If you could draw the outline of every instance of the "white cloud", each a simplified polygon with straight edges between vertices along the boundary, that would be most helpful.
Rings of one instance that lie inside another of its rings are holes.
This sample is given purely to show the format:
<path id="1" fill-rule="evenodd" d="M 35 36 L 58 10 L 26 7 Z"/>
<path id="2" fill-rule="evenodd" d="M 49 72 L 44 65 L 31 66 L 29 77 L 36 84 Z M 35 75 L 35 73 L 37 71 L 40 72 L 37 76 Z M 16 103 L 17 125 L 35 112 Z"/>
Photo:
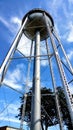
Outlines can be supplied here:
<path id="1" fill-rule="evenodd" d="M 8 21 L 4 18 L 0 16 L 0 23 L 1 21 L 4 25 L 5 26 L 9 29 L 10 32 L 14 32 L 13 31 L 12 25 L 8 22 L 10 21 Z"/>
<path id="2" fill-rule="evenodd" d="M 53 0 L 53 2 L 52 3 L 48 1 L 45 3 L 47 3 L 46 6 L 49 10 L 50 8 L 50 11 L 54 19 L 54 22 L 56 22 L 56 26 L 57 26 L 58 33 L 61 37 L 63 39 L 67 40 L 69 42 L 73 42 L 73 23 L 72 21 L 72 23 L 71 22 L 72 20 L 73 22 L 73 14 L 72 8 L 71 5 L 72 7 L 71 2 L 72 4 L 73 0 L 71 0 L 67 1 L 67 3 L 62 0 L 58 1 L 57 0 Z M 70 23 L 72 24 L 72 25 L 71 27 L 69 24 Z M 68 3 L 69 6 L 67 6 Z"/>
<path id="3" fill-rule="evenodd" d="M 46 66 L 48 65 L 48 61 L 46 60 L 41 60 L 41 66 L 45 67 Z"/>
<path id="4" fill-rule="evenodd" d="M 19 114 L 18 108 L 20 107 L 20 104 L 17 100 L 16 102 L 12 104 L 13 103 L 9 104 L 6 104 L 3 99 L 2 102 L 4 108 L 3 113 L 1 109 L 0 110 L 0 121 L 4 121 L 7 122 L 5 121 L 9 122 L 20 123 L 20 122 L 21 121 L 14 117 Z M 26 124 L 25 121 L 24 124 Z M 0 103 L 1 103 L 1 102 L 0 101 Z M 2 109 L 3 109 L 3 108 L 2 107 Z"/>
<path id="5" fill-rule="evenodd" d="M 8 22 L 7 22 L 5 18 L 4 20 L 4 18 L 0 16 L 0 20 L 8 29 L 10 27 Z"/>
<path id="6" fill-rule="evenodd" d="M 20 126 L 21 121 L 18 119 L 10 117 L 0 117 L 0 121 L 5 122 L 3 121 L 8 122 L 18 123 Z M 25 122 L 22 123 L 25 125 L 27 125 L 27 123 Z"/>
<path id="7" fill-rule="evenodd" d="M 32 81 L 28 81 L 28 85 L 30 89 L 32 86 Z M 27 90 L 28 90 L 28 89 L 27 88 Z"/>
<path id="8" fill-rule="evenodd" d="M 60 31 L 56 23 L 55 26 L 55 30 L 58 36 L 60 37 Z"/>
<path id="9" fill-rule="evenodd" d="M 12 88 L 21 90 L 22 88 L 22 83 L 24 83 L 25 78 L 23 73 L 22 73 L 24 69 L 25 71 L 25 67 L 24 64 L 19 64 L 17 65 L 16 65 L 15 69 L 12 71 L 8 71 L 6 77 L 3 82 L 3 84 L 7 84 L 7 86 L 11 86 Z"/>
<path id="10" fill-rule="evenodd" d="M 69 60 L 72 61 L 73 57 L 73 50 L 71 49 L 70 51 L 69 49 L 67 53 L 66 53 Z M 66 62 L 66 61 L 65 57 L 62 57 L 62 59 L 64 62 L 65 64 Z"/>
<path id="11" fill-rule="evenodd" d="M 19 114 L 18 113 L 18 108 L 20 107 L 20 103 L 18 102 L 15 103 L 17 104 L 10 104 L 7 109 L 8 109 L 8 113 L 15 115 Z"/>
<path id="12" fill-rule="evenodd" d="M 73 94 L 73 85 L 71 85 L 73 84 L 69 85 L 69 89 L 71 94 Z"/>
<path id="13" fill-rule="evenodd" d="M 17 17 L 13 17 L 13 16 L 9 19 L 3 18 L 5 17 L 0 16 L 0 21 L 8 28 L 10 32 L 14 34 L 15 33 L 17 32 L 20 27 L 21 23 L 21 20 Z"/>
<path id="14" fill-rule="evenodd" d="M 23 80 L 23 73 L 22 75 L 23 68 L 25 71 L 25 67 L 24 64 L 17 64 L 15 68 L 12 72 L 8 72 L 7 78 L 13 82 L 17 83 L 17 81 L 19 81 Z"/>
<path id="15" fill-rule="evenodd" d="M 73 50 L 70 50 L 67 55 L 70 60 L 73 59 Z"/>
<path id="16" fill-rule="evenodd" d="M 52 5 L 54 8 L 59 8 L 60 4 L 61 6 L 62 1 L 53 0 Z"/>
<path id="17" fill-rule="evenodd" d="M 30 51 L 31 45 L 31 41 L 23 35 L 21 39 L 17 48 L 22 54 L 26 56 L 30 56 Z"/>
<path id="18" fill-rule="evenodd" d="M 44 45 L 41 44 L 41 55 L 46 55 L 47 53 L 46 47 L 46 43 L 42 44 Z"/>
<path id="19" fill-rule="evenodd" d="M 1 122 L 2 120 L 5 121 L 17 123 L 21 123 L 20 122 L 18 119 L 5 117 L 0 117 Z"/>
<path id="20" fill-rule="evenodd" d="M 30 52 L 31 44 L 31 40 L 30 40 L 23 35 L 17 48 L 22 54 L 26 56 L 30 56 Z M 45 47 L 45 44 L 42 45 L 41 43 L 41 50 L 40 48 L 41 54 L 42 55 L 46 55 L 47 53 L 47 51 Z M 41 60 L 41 66 L 45 66 L 48 65 L 48 64 L 47 60 Z M 33 46 L 32 55 L 34 55 L 34 44 Z M 43 58 L 47 59 L 46 58 L 48 57 L 43 56 Z"/>
<path id="21" fill-rule="evenodd" d="M 52 1 L 49 2 L 48 0 L 47 7 L 47 8 L 51 8 L 49 9 L 51 12 L 52 16 L 54 16 L 55 20 L 59 21 L 58 20 L 60 19 L 57 19 L 61 17 L 59 17 L 59 13 L 58 12 L 61 6 L 61 4 L 62 6 L 64 2 L 62 1 L 64 0 L 58 0 L 60 1 L 54 0 L 51 2 Z M 49 4 L 50 2 L 50 6 Z"/>
<path id="22" fill-rule="evenodd" d="M 24 92 L 28 92 L 29 90 L 32 86 L 32 82 L 29 78 L 28 80 L 28 84 L 26 86 L 27 81 L 25 80 L 27 80 L 27 76 L 23 74 L 27 71 L 26 70 L 25 66 L 22 62 L 21 64 L 18 64 L 16 65 L 14 70 L 12 71 L 8 70 L 8 71 L 4 80 L 3 81 L 2 85 L 6 86 L 17 91 L 18 92 L 22 94 Z"/>
<path id="23" fill-rule="evenodd" d="M 68 17 L 66 21 L 65 24 L 67 25 L 62 25 L 62 28 L 65 30 L 61 31 L 65 33 L 61 34 L 61 39 L 63 39 L 67 41 L 67 43 L 73 42 L 73 21 L 69 19 L 68 18 L 72 16 L 68 14 L 68 16 L 66 17 Z"/>
<path id="24" fill-rule="evenodd" d="M 21 19 L 20 19 L 17 17 L 11 17 L 11 23 L 17 24 L 19 27 L 21 24 Z"/>
<path id="25" fill-rule="evenodd" d="M 21 25 L 21 19 L 16 16 L 17 17 L 13 16 L 12 16 L 9 21 L 11 27 L 10 27 L 13 34 L 15 34 L 17 32 Z"/>
<path id="26" fill-rule="evenodd" d="M 41 66 L 43 66 L 44 67 L 48 65 L 48 59 L 47 54 L 46 43 L 42 44 L 41 42 L 41 49 L 40 47 L 41 55 L 43 55 L 43 57 L 40 57 L 41 61 Z"/>
<path id="27" fill-rule="evenodd" d="M 68 3 L 73 3 L 73 0 L 67 0 L 70 2 Z"/>
<path id="28" fill-rule="evenodd" d="M 12 83 L 14 82 L 9 79 L 8 81 L 8 79 L 4 79 L 3 84 L 4 85 L 9 87 L 12 88 L 20 90 L 22 90 L 22 85 L 20 85 L 17 83 Z"/>
<path id="29" fill-rule="evenodd" d="M 20 103 L 18 101 L 14 102 L 14 99 L 13 102 L 15 103 L 11 104 L 13 103 L 6 104 L 8 103 L 3 100 L 2 101 L 4 102 L 0 102 L 2 106 L 2 108 L 0 108 L 0 119 L 6 117 L 8 117 L 9 114 L 9 117 L 15 117 L 16 114 L 17 116 L 19 112 L 18 109 L 20 107 Z"/>
<path id="30" fill-rule="evenodd" d="M 68 31 L 69 29 L 68 34 L 67 41 L 69 42 L 73 42 L 73 22 L 71 20 L 68 25 Z"/>

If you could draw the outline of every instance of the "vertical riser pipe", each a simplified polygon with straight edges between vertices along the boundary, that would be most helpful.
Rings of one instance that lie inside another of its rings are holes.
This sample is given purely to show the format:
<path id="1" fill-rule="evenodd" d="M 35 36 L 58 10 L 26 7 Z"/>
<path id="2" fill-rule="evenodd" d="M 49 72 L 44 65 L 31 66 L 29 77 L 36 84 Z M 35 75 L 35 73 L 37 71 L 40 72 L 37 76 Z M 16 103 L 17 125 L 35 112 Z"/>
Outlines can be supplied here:
<path id="1" fill-rule="evenodd" d="M 32 109 L 31 112 L 32 110 L 31 116 L 32 114 L 31 121 L 31 130 L 41 130 L 41 105 L 40 90 L 40 57 L 37 56 L 40 55 L 40 33 L 38 32 L 36 32 L 35 47 L 35 52 L 34 67 L 34 72 L 33 83 L 32 98 Z"/>

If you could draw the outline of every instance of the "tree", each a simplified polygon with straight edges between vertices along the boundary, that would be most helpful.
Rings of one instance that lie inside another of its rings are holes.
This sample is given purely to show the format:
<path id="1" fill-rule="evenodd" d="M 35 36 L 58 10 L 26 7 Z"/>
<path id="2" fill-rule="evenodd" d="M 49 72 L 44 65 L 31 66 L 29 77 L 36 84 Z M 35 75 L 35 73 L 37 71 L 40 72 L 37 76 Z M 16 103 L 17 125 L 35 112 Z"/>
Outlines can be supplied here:
<path id="1" fill-rule="evenodd" d="M 56 107 L 54 94 L 51 89 L 49 89 L 45 87 L 41 89 L 41 122 L 42 130 L 44 130 L 44 127 L 43 127 L 45 124 L 45 130 L 47 130 L 49 126 L 52 126 L 58 124 L 57 112 Z M 69 113 L 67 106 L 65 97 L 64 92 L 62 87 L 59 87 L 57 88 L 59 100 L 62 114 L 63 118 L 64 124 L 67 125 L 68 129 L 71 130 L 73 129 L 71 123 L 71 121 Z M 31 103 L 32 95 L 32 91 L 30 88 L 30 91 L 26 94 L 28 95 L 26 105 L 26 107 L 24 121 L 29 122 L 31 119 Z M 22 112 L 23 102 L 24 97 L 20 97 L 21 103 L 21 105 L 19 109 L 19 113 L 17 117 L 20 119 L 21 119 Z"/>
<path id="2" fill-rule="evenodd" d="M 45 126 L 45 130 L 47 130 L 48 126 L 52 126 L 58 124 L 58 121 L 56 108 L 54 94 L 51 89 L 47 89 L 46 87 L 42 89 L 41 90 L 41 95 L 42 93 L 41 100 L 41 107 L 42 105 L 41 113 L 42 119 L 41 117 L 42 121 L 42 124 L 46 125 Z"/>

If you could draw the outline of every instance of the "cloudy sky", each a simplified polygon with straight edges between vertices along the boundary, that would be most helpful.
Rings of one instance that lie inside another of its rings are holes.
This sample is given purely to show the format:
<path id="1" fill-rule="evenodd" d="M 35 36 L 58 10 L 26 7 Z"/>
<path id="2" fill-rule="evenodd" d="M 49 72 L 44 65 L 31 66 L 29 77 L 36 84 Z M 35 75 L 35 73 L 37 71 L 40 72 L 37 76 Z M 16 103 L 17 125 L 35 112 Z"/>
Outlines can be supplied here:
<path id="1" fill-rule="evenodd" d="M 24 0 L 19 1 L 15 0 L 0 0 L 0 66 L 1 66 L 10 47 L 17 33 L 20 28 L 22 19 L 26 13 L 32 9 L 37 8 L 41 8 L 45 10 L 50 13 L 54 21 L 55 27 L 59 36 L 69 59 L 73 67 L 73 0 L 29 0 L 26 1 Z M 17 109 L 20 105 L 20 101 L 19 97 L 21 96 L 21 93 L 27 92 L 32 85 L 32 72 L 30 73 L 29 82 L 28 88 L 26 88 L 26 78 L 28 66 L 28 59 L 25 59 L 23 62 L 23 59 L 19 60 L 12 60 L 12 61 L 7 71 L 6 75 L 4 79 L 3 84 L 0 88 L 0 105 L 1 103 L 0 112 L 0 126 L 4 125 L 8 125 L 15 126 L 14 123 L 15 122 L 16 122 L 16 126 L 19 127 L 19 122 L 15 117 L 18 113 Z M 45 59 L 44 61 L 41 61 L 41 86 L 52 86 L 52 84 L 50 81 L 51 78 L 50 77 L 48 67 L 48 63 Z M 30 40 L 29 40 L 23 35 L 18 47 L 18 50 L 22 52 L 24 55 L 28 56 L 30 52 Z M 41 52 L 41 54 L 46 54 L 46 50 L 44 47 L 44 43 L 42 43 Z M 67 78 L 70 80 L 72 79 L 72 75 L 70 73 Z M 70 87 L 71 93 L 73 90 L 72 83 L 71 85 L 70 83 Z M 18 56 L 22 56 L 18 53 L 19 52 L 15 53 L 15 57 Z M 61 57 L 62 58 L 65 63 L 66 61 L 62 54 Z M 31 72 L 33 68 L 32 62 L 31 65 Z M 58 129 L 54 127 L 53 130 L 54 130 Z M 56 84 L 58 85 L 61 83 L 59 82 Z M 52 130 L 52 128 L 49 128 L 49 130 Z M 13 89 L 9 88 L 12 87 Z M 46 75 L 47 73 L 48 75 L 48 76 Z M 55 77 L 56 79 L 58 78 L 56 77 Z M 49 77 L 49 82 L 48 80 Z M 44 76 L 45 74 L 45 78 Z"/>

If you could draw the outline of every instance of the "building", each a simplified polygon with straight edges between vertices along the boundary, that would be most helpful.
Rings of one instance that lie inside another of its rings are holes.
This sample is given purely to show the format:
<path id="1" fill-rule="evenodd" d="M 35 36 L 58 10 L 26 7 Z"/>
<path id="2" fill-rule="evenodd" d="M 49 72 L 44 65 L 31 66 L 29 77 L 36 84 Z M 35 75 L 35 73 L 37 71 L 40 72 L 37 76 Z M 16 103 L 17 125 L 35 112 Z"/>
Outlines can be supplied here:
<path id="1" fill-rule="evenodd" d="M 0 126 L 0 130 L 18 130 L 18 128 L 7 126 L 2 126 L 1 128 Z"/>

